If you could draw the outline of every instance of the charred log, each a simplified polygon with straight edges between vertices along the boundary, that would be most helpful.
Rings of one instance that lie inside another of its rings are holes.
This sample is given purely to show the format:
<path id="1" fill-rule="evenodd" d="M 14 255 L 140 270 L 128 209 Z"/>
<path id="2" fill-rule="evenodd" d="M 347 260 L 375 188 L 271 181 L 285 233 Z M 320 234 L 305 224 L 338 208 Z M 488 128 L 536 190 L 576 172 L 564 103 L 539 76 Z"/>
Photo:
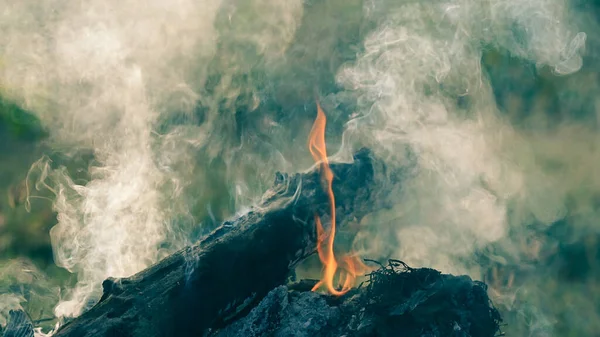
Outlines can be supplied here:
<path id="1" fill-rule="evenodd" d="M 309 337 L 348 336 L 361 337 L 384 336 L 425 337 L 493 337 L 499 334 L 500 315 L 490 302 L 485 284 L 472 280 L 466 276 L 451 276 L 428 268 L 414 269 L 399 261 L 390 261 L 389 265 L 385 266 L 370 274 L 366 286 L 352 291 L 339 298 L 315 293 L 295 285 L 276 287 L 245 317 L 222 329 L 211 331 L 209 337 L 235 337 L 283 336 Z"/>
<path id="2" fill-rule="evenodd" d="M 226 222 L 198 244 L 176 253 L 155 265 L 129 278 L 107 280 L 103 283 L 104 293 L 99 302 L 88 311 L 64 326 L 57 332 L 56 337 L 109 336 L 200 336 L 210 330 L 224 327 L 227 322 L 246 313 L 268 293 L 285 282 L 297 263 L 314 252 L 316 245 L 314 213 L 327 214 L 328 200 L 322 187 L 318 169 L 307 173 L 291 175 L 278 174 L 273 187 L 264 194 L 262 202 L 247 213 L 234 220 Z M 344 222 L 350 219 L 358 219 L 384 205 L 382 200 L 385 193 L 375 181 L 380 176 L 399 177 L 386 172 L 382 161 L 375 159 L 368 150 L 361 150 L 355 156 L 353 164 L 340 163 L 330 165 L 335 176 L 333 184 L 340 228 L 344 228 Z"/>

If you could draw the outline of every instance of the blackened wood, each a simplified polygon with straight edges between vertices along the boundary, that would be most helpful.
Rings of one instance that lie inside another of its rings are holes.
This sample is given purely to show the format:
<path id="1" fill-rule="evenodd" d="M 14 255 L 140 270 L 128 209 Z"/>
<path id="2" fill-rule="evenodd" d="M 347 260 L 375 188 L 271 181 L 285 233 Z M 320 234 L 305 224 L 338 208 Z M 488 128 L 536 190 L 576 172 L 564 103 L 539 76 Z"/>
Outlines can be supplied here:
<path id="1" fill-rule="evenodd" d="M 328 202 L 317 168 L 306 173 L 291 175 L 277 174 L 273 187 L 266 192 L 261 203 L 239 218 L 224 223 L 199 244 L 176 253 L 153 266 L 129 278 L 117 280 L 110 279 L 103 282 L 104 294 L 98 304 L 60 329 L 56 337 L 151 336 L 201 336 L 211 329 L 220 327 L 241 311 L 248 310 L 274 288 L 284 283 L 297 263 L 314 252 L 316 241 L 314 213 L 327 214 Z M 390 178 L 381 160 L 375 159 L 369 150 L 361 150 L 355 155 L 353 163 L 332 163 L 331 168 L 335 175 L 333 186 L 336 197 L 339 227 L 343 230 L 345 220 L 356 220 L 384 205 L 385 192 L 375 180 L 381 177 Z"/>
<path id="2" fill-rule="evenodd" d="M 401 261 L 391 260 L 388 265 L 372 272 L 362 287 L 353 290 L 340 297 L 316 293 L 309 290 L 296 288 L 289 285 L 275 288 L 245 316 L 233 322 L 224 328 L 212 331 L 209 337 L 259 337 L 263 336 L 284 337 L 327 337 L 331 336 L 378 337 L 396 336 L 409 337 L 491 337 L 500 336 L 500 324 L 502 320 L 499 313 L 492 304 L 487 294 L 487 287 L 483 282 L 473 281 L 469 276 L 454 276 L 426 268 L 412 269 Z M 314 282 L 308 279 L 309 284 Z"/>

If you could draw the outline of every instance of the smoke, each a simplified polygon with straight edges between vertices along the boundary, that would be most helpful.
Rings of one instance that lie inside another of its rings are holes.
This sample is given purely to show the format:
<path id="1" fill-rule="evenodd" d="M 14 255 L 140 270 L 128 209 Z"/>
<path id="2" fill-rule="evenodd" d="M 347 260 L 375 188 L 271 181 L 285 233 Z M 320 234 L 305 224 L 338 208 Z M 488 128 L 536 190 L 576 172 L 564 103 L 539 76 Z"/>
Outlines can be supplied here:
<path id="1" fill-rule="evenodd" d="M 58 223 L 50 232 L 56 264 L 78 275 L 78 283 L 55 309 L 57 317 L 77 315 L 96 299 L 100 282 L 108 276 L 127 277 L 143 269 L 186 243 L 174 221 L 189 222 L 188 209 L 182 190 L 193 172 L 185 172 L 193 162 L 184 149 L 205 144 L 219 117 L 215 107 L 204 126 L 195 128 L 193 138 L 182 128 L 163 128 L 164 121 L 181 115 L 193 121 L 193 112 L 207 76 L 207 66 L 217 47 L 215 24 L 219 1 L 184 1 L 168 4 L 163 1 L 85 1 L 77 4 L 65 1 L 2 3 L 3 12 L 1 45 L 3 65 L 1 79 L 4 94 L 18 101 L 36 113 L 42 122 L 51 132 L 51 147 L 72 154 L 87 149 L 93 150 L 93 159 L 89 165 L 87 182 L 75 181 L 65 167 L 57 167 L 46 157 L 36 163 L 33 169 L 40 179 L 36 186 L 50 188 L 55 194 L 54 208 L 58 215 Z M 243 15 L 271 14 L 272 18 L 265 24 L 248 21 L 226 33 L 234 36 L 225 40 L 234 43 L 234 37 L 250 43 L 266 58 L 279 53 L 294 32 L 289 23 L 298 5 L 283 5 L 273 0 L 247 6 L 246 10 L 254 9 L 258 12 Z M 227 87 L 209 99 L 228 99 L 240 94 Z M 226 62 L 224 76 L 243 60 L 232 56 Z"/>
<path id="2" fill-rule="evenodd" d="M 553 246 L 544 234 L 560 220 L 577 213 L 585 218 L 569 223 L 574 234 L 586 235 L 574 226 L 591 225 L 596 215 L 590 191 L 596 191 L 593 169 L 597 162 L 594 145 L 598 140 L 596 129 L 570 120 L 550 126 L 542 116 L 551 112 L 551 106 L 534 107 L 517 113 L 537 113 L 538 119 L 529 118 L 529 124 L 519 128 L 497 105 L 497 97 L 487 72 L 482 67 L 483 56 L 492 48 L 505 51 L 513 57 L 535 65 L 533 70 L 541 73 L 548 70 L 555 76 L 572 74 L 581 68 L 586 33 L 580 31 L 567 3 L 560 1 L 512 1 L 492 2 L 459 1 L 451 3 L 433 2 L 372 3 L 367 13 L 382 13 L 381 24 L 364 40 L 365 49 L 354 63 L 343 67 L 338 74 L 338 81 L 356 94 L 361 114 L 349 123 L 348 138 L 361 139 L 392 164 L 407 160 L 404 149 L 407 145 L 416 156 L 417 170 L 413 178 L 404 182 L 394 209 L 364 222 L 365 227 L 388 225 L 384 233 L 395 233 L 395 240 L 376 239 L 369 250 L 368 237 L 360 237 L 357 245 L 368 253 L 397 256 L 412 265 L 434 267 L 446 272 L 465 273 L 491 282 L 497 304 L 521 317 L 508 316 L 508 332 L 517 335 L 562 335 L 554 329 L 553 315 L 565 311 L 558 302 L 551 303 L 536 286 L 552 277 L 555 286 L 567 288 L 567 283 L 562 283 L 553 266 L 535 265 Z M 498 282 L 498 272 L 491 281 L 488 276 L 489 267 L 497 265 L 506 267 L 505 284 Z M 574 291 L 569 297 L 580 305 L 590 304 Z M 515 265 L 535 272 L 519 270 Z M 515 272 L 523 277 L 515 281 Z M 598 311 L 587 313 L 596 317 Z"/>
<path id="3" fill-rule="evenodd" d="M 368 112 L 356 122 L 353 133 L 368 138 L 374 148 L 394 162 L 400 150 L 408 144 L 416 154 L 420 169 L 415 179 L 406 183 L 403 199 L 394 214 L 401 215 L 398 234 L 401 246 L 399 254 L 412 263 L 432 265 L 443 270 L 457 272 L 456 258 L 471 256 L 476 249 L 507 235 L 510 224 L 507 218 L 507 204 L 512 200 L 518 200 L 523 212 L 529 213 L 542 223 L 549 224 L 564 216 L 563 200 L 552 193 L 551 184 L 531 161 L 533 156 L 531 145 L 506 122 L 497 109 L 492 89 L 481 67 L 482 52 L 491 45 L 508 50 L 512 54 L 552 68 L 556 73 L 565 74 L 578 70 L 582 62 L 579 52 L 585 40 L 585 34 L 563 22 L 570 22 L 564 15 L 564 3 L 546 1 L 515 1 L 484 4 L 466 2 L 425 4 L 410 3 L 382 8 L 380 3 L 370 11 L 388 11 L 383 23 L 365 40 L 365 50 L 355 64 L 346 67 L 339 72 L 339 81 L 357 92 L 362 110 Z M 517 226 L 522 224 L 521 219 L 516 219 Z"/>
<path id="4" fill-rule="evenodd" d="M 58 288 L 51 283 L 31 262 L 21 259 L 14 259 L 14 260 L 0 263 L 0 326 L 6 326 L 9 316 L 10 310 L 24 310 L 29 313 L 31 318 L 35 320 L 43 320 L 51 317 L 53 307 L 58 299 Z"/>
<path id="5" fill-rule="evenodd" d="M 12 310 L 23 310 L 20 303 L 24 301 L 24 299 L 15 295 L 5 294 L 1 294 L 0 298 L 2 305 L 0 308 L 0 325 L 4 326 L 8 323 L 9 312 Z"/>
<path id="6" fill-rule="evenodd" d="M 427 266 L 490 281 L 499 306 L 516 317 L 507 328 L 516 335 L 555 334 L 560 303 L 544 300 L 539 284 L 583 307 L 590 304 L 583 287 L 569 286 L 554 272 L 556 265 L 546 261 L 563 242 L 577 242 L 589 233 L 596 234 L 597 196 L 600 186 L 596 172 L 598 135 L 596 129 L 598 80 L 581 73 L 586 43 L 594 42 L 595 21 L 563 0 L 457 1 L 390 1 L 354 0 L 152 1 L 124 0 L 70 2 L 65 0 L 21 1 L 0 0 L 0 93 L 36 113 L 50 133 L 50 148 L 75 159 L 87 151 L 93 153 L 83 175 L 63 166 L 50 155 L 33 164 L 32 187 L 54 191 L 58 223 L 50 232 L 56 263 L 77 275 L 77 281 L 54 310 L 57 316 L 76 316 L 97 299 L 100 284 L 105 277 L 128 277 L 196 239 L 226 217 L 253 204 L 272 181 L 275 171 L 299 171 L 313 164 L 305 144 L 315 113 L 315 91 L 328 117 L 328 144 L 337 160 L 346 160 L 357 147 L 369 146 L 392 167 L 413 164 L 416 171 L 391 192 L 395 207 L 364 219 L 355 247 L 368 257 L 397 257 L 414 266 Z M 555 84 L 544 88 L 557 100 L 527 98 L 540 79 Z M 518 60 L 518 65 L 493 64 L 492 58 Z M 533 82 L 527 90 L 502 93 L 528 81 Z M 552 234 L 565 218 L 568 234 Z M 518 77 L 510 72 L 521 67 L 530 75 Z M 594 121 L 572 117 L 580 110 Z M 581 327 L 576 318 L 564 323 Z M 561 108 L 561 118 L 550 112 Z"/>

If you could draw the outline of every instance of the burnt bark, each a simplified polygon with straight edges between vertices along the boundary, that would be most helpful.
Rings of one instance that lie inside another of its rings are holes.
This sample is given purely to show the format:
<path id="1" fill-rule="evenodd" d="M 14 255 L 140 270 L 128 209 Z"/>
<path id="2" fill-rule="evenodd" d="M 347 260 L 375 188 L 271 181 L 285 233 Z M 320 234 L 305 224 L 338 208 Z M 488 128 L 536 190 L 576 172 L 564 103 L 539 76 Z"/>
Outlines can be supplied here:
<path id="1" fill-rule="evenodd" d="M 310 280 L 275 288 L 248 314 L 224 328 L 211 331 L 209 337 L 259 337 L 263 336 L 284 337 L 318 337 L 341 336 L 366 337 L 383 336 L 422 337 L 494 337 L 500 335 L 501 317 L 488 298 L 486 285 L 473 280 L 467 276 L 453 276 L 428 268 L 413 269 L 400 261 L 393 260 L 371 273 L 363 285 L 338 298 L 309 291 Z"/>
<path id="2" fill-rule="evenodd" d="M 239 218 L 224 223 L 198 244 L 178 252 L 130 278 L 105 280 L 103 284 L 104 293 L 99 302 L 87 312 L 65 325 L 56 333 L 56 337 L 109 336 L 200 336 L 212 330 L 222 328 L 234 317 L 247 312 L 271 290 L 284 283 L 298 262 L 314 252 L 316 245 L 314 214 L 327 214 L 328 202 L 318 169 L 306 173 L 291 175 L 277 174 L 273 187 L 266 192 L 261 203 Z M 330 164 L 334 175 L 333 187 L 336 198 L 338 225 L 343 231 L 345 221 L 358 219 L 384 205 L 385 192 L 375 180 L 381 177 L 397 177 L 388 173 L 381 160 L 375 159 L 368 150 L 361 150 L 355 155 L 354 162 Z"/>

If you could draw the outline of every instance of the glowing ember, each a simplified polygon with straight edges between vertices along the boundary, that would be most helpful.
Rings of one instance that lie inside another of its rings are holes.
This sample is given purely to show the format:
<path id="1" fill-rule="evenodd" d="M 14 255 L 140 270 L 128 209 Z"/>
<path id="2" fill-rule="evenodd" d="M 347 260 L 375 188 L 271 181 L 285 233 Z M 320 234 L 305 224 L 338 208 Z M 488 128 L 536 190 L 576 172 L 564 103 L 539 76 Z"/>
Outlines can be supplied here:
<path id="1" fill-rule="evenodd" d="M 333 248 L 335 236 L 336 226 L 335 199 L 332 187 L 333 174 L 329 166 L 326 149 L 325 136 L 326 117 L 317 101 L 317 107 L 318 113 L 309 137 L 309 149 L 315 161 L 320 163 L 321 175 L 325 182 L 330 205 L 331 221 L 330 232 L 326 233 L 323 227 L 319 216 L 315 214 L 315 220 L 317 232 L 317 251 L 320 259 L 324 266 L 324 271 L 322 279 L 311 289 L 314 291 L 325 285 L 328 291 L 332 294 L 337 296 L 342 295 L 352 288 L 357 275 L 361 274 L 369 270 L 356 255 L 348 255 L 343 257 L 341 265 L 343 271 L 340 276 L 341 289 L 336 289 L 333 284 L 338 267 L 338 262 L 335 257 Z"/>

